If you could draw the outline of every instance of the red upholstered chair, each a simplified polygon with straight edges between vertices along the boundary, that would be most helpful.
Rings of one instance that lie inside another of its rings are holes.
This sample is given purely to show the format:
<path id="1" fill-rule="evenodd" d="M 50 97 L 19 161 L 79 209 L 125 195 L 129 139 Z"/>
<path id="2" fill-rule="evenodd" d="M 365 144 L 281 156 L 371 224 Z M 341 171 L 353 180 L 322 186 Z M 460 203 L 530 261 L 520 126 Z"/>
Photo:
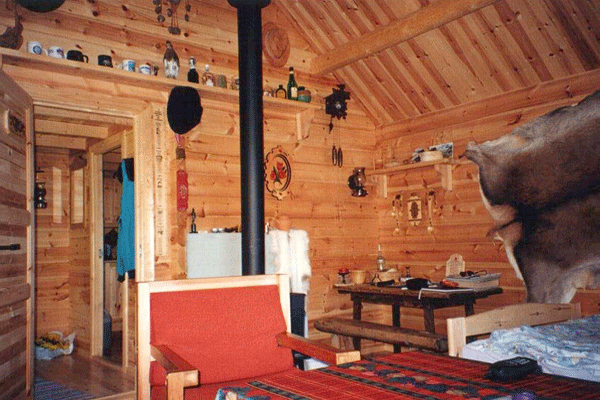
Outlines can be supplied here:
<path id="1" fill-rule="evenodd" d="M 292 349 L 332 364 L 354 361 L 360 358 L 359 351 L 343 352 L 329 346 L 315 344 L 290 333 L 289 300 L 289 278 L 284 275 L 261 275 L 237 277 L 177 280 L 138 283 L 138 399 L 184 399 L 188 400 L 205 399 L 213 400 L 217 390 L 221 387 L 294 368 L 293 363 Z"/>

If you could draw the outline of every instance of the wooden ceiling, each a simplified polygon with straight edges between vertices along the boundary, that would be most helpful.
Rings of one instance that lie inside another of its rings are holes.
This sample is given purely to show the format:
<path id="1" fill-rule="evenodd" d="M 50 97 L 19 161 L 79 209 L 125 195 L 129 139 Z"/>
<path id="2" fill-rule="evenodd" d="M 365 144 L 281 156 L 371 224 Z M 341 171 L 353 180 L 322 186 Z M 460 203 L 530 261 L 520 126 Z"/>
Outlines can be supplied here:
<path id="1" fill-rule="evenodd" d="M 318 56 L 312 60 L 313 72 L 325 70 L 322 65 L 334 66 L 333 75 L 347 85 L 353 100 L 361 104 L 376 126 L 384 126 L 393 122 L 483 99 L 541 83 L 595 69 L 600 66 L 600 0 L 499 0 L 446 23 L 442 20 L 448 16 L 434 10 L 444 4 L 460 2 L 473 8 L 485 2 L 476 0 L 401 0 L 273 0 L 273 4 L 286 15 Z M 367 55 L 354 62 L 345 48 L 360 44 Z M 348 57 L 348 63 L 338 68 L 325 59 Z M 387 41 L 382 51 L 372 52 L 376 40 Z M 402 34 L 412 29 L 413 34 Z M 418 21 L 422 21 L 420 34 Z"/>
<path id="2" fill-rule="evenodd" d="M 538 84 L 595 69 L 600 66 L 600 0 L 273 0 L 263 11 L 263 23 L 274 22 L 287 31 L 292 47 L 287 65 L 295 65 L 302 79 L 309 87 L 319 84 L 326 87 L 333 81 L 345 83 L 352 96 L 352 106 L 359 105 L 376 126 L 392 126 L 395 122 L 485 99 Z M 169 35 L 164 27 L 157 28 L 153 2 L 149 0 L 131 0 L 127 2 L 68 0 L 58 11 L 42 14 L 23 11 L 26 40 L 58 41 L 68 48 L 79 46 L 94 55 L 110 51 L 116 59 L 128 58 L 162 60 L 164 40 L 172 40 L 185 60 L 192 54 L 202 63 L 209 62 L 226 75 L 233 75 L 237 66 L 237 21 L 235 9 L 224 0 L 192 0 L 192 15 L 189 23 L 182 23 L 182 36 Z M 131 125 L 131 121 L 117 121 L 104 115 L 91 117 L 63 110 L 59 114 L 40 106 L 36 115 L 47 136 L 49 146 L 59 136 L 83 137 L 85 141 L 73 142 L 72 147 L 77 149 Z M 286 68 L 277 68 L 264 61 L 265 76 L 278 83 L 287 79 Z M 12 25 L 12 14 L 3 8 L 0 16 L 5 25 Z M 89 127 L 76 132 L 75 123 Z"/>

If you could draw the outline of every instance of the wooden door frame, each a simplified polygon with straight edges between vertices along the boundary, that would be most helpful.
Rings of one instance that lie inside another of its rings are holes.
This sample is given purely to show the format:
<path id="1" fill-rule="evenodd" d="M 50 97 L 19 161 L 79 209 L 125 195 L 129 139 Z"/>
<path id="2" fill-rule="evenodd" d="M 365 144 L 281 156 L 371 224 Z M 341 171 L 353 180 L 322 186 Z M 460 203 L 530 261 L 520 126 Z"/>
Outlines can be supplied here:
<path id="1" fill-rule="evenodd" d="M 90 182 L 89 232 L 90 230 L 90 313 L 91 317 L 90 336 L 90 356 L 102 356 L 103 350 L 103 333 L 104 285 L 104 213 L 103 156 L 108 153 L 119 148 L 123 149 L 125 133 L 121 132 L 113 135 L 108 138 L 89 147 L 87 156 Z M 128 304 L 126 300 L 122 307 L 123 323 L 123 341 L 127 338 L 128 327 L 127 322 Z M 126 366 L 128 357 L 128 347 L 123 345 L 122 366 Z"/>
<path id="2" fill-rule="evenodd" d="M 91 274 L 90 278 L 91 334 L 90 352 L 93 357 L 102 355 L 103 309 L 103 264 L 101 255 L 103 254 L 103 224 L 93 224 L 93 221 L 103 221 L 103 202 L 94 200 L 103 198 L 102 167 L 102 155 L 121 146 L 123 158 L 134 157 L 134 183 L 135 213 L 136 282 L 154 280 L 155 235 L 154 200 L 155 179 L 154 175 L 154 126 L 156 122 L 156 111 L 162 106 L 152 105 L 133 118 L 133 130 L 112 136 L 88 148 L 88 159 L 90 175 L 90 196 L 92 200 L 90 210 L 90 252 Z M 123 313 L 124 341 L 126 329 L 132 329 L 126 315 L 134 310 L 124 311 L 129 305 L 125 303 Z M 123 367 L 128 367 L 128 347 L 125 341 L 123 357 Z"/>

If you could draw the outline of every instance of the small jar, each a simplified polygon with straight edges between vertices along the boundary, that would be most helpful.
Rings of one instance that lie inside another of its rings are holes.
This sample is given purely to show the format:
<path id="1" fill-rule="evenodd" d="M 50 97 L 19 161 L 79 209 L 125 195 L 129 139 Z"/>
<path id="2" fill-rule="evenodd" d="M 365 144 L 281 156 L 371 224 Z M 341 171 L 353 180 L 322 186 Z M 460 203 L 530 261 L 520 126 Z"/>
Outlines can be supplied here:
<path id="1" fill-rule="evenodd" d="M 302 86 L 301 85 L 298 89 L 298 101 L 300 101 L 309 103 L 311 100 L 311 91 Z"/>

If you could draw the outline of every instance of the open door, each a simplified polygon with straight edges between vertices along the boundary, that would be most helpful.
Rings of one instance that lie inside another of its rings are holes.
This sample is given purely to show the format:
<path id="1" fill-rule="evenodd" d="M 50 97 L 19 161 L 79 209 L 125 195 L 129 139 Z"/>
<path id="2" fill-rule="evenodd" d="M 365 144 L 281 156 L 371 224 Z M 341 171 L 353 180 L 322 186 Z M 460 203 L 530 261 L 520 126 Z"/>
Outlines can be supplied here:
<path id="1" fill-rule="evenodd" d="M 32 397 L 34 350 L 34 250 L 34 220 L 33 187 L 34 177 L 33 144 L 33 102 L 29 95 L 0 69 L 0 183 L 0 333 L 0 399 L 27 399 Z"/>

